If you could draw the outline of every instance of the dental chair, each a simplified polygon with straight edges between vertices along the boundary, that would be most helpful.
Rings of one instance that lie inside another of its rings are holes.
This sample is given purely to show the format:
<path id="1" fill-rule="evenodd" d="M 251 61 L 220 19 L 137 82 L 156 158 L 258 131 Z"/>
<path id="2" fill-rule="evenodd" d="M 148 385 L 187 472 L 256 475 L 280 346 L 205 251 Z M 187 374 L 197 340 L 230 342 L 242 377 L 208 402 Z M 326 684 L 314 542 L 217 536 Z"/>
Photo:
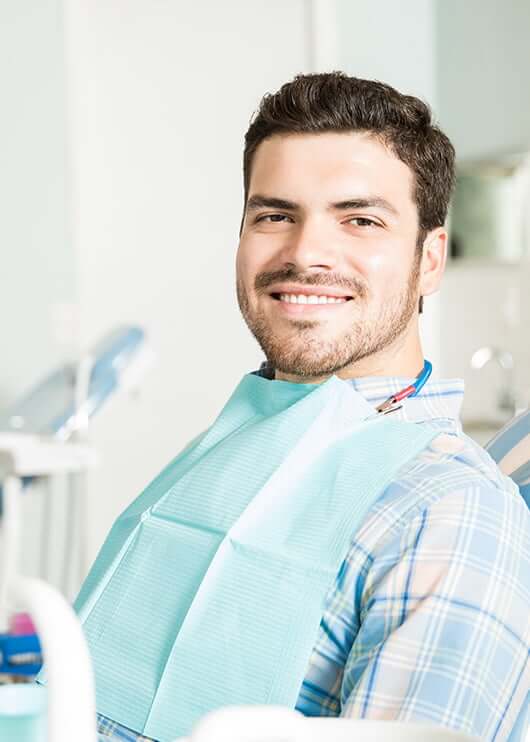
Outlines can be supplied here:
<path id="1" fill-rule="evenodd" d="M 305 717 L 299 713 L 286 708 L 269 706 L 255 706 L 257 707 L 225 708 L 207 715 L 196 726 L 190 738 L 186 740 L 182 739 L 176 742 L 472 742 L 478 738 L 428 724 L 401 723 L 390 721 L 374 721 L 319 717 L 315 718 Z"/>
<path id="2" fill-rule="evenodd" d="M 515 481 L 528 507 L 530 507 L 530 408 L 508 422 L 494 438 L 486 445 L 486 449 L 504 473 Z"/>

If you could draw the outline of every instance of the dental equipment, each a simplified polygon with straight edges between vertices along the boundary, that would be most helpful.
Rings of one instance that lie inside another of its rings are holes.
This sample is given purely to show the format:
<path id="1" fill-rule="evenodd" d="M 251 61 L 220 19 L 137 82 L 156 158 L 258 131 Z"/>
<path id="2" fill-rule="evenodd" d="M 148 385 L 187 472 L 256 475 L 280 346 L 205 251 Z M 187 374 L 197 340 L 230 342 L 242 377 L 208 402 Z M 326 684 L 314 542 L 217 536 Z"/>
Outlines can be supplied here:
<path id="1" fill-rule="evenodd" d="M 350 742 L 355 739 L 364 742 L 472 742 L 478 738 L 427 723 L 408 723 L 388 721 L 353 720 L 344 718 L 304 717 L 299 713 L 284 707 L 264 706 L 253 707 L 228 707 L 206 715 L 194 728 L 188 742 Z M 176 742 L 186 742 L 185 738 Z"/>
<path id="2" fill-rule="evenodd" d="M 510 418 L 517 414 L 518 406 L 514 390 L 515 386 L 514 381 L 514 359 L 512 354 L 508 351 L 489 346 L 485 346 L 478 349 L 473 353 L 470 364 L 472 369 L 479 370 L 483 368 L 491 362 L 496 362 L 503 372 L 502 385 L 499 392 L 497 407 L 500 412 L 509 414 Z"/>
<path id="3" fill-rule="evenodd" d="M 19 511 L 23 477 L 43 477 L 59 472 L 78 472 L 94 465 L 95 455 L 92 449 L 82 445 L 54 442 L 28 434 L 0 434 L 0 480 L 3 486 L 2 536 L 2 558 L 0 564 L 0 622 L 2 630 L 8 626 L 8 606 L 26 609 L 35 622 L 46 662 L 49 682 L 47 720 L 48 742 L 96 742 L 95 690 L 90 658 L 81 627 L 72 609 L 58 592 L 41 580 L 18 575 L 17 565 L 21 528 Z M 28 713 L 28 685 L 21 684 L 0 688 L 0 700 L 9 695 L 7 708 L 0 708 L 0 739 L 42 741 L 41 731 L 43 724 L 42 711 L 45 707 L 46 690 L 32 685 L 33 707 L 39 706 L 33 715 Z"/>
<path id="4" fill-rule="evenodd" d="M 0 431 L 20 432 L 52 436 L 63 441 L 69 439 L 74 432 L 84 430 L 91 417 L 99 410 L 112 394 L 120 388 L 128 389 L 136 385 L 143 374 L 153 364 L 154 354 L 147 345 L 144 331 L 140 327 L 126 326 L 112 331 L 99 342 L 76 364 L 66 364 L 48 376 L 8 410 L 0 415 Z"/>
<path id="5" fill-rule="evenodd" d="M 67 363 L 49 375 L 9 409 L 0 413 L 0 431 L 24 433 L 47 436 L 56 440 L 65 441 L 69 439 L 80 441 L 84 439 L 89 422 L 94 414 L 98 412 L 114 393 L 121 389 L 129 390 L 137 386 L 142 376 L 154 362 L 154 353 L 147 343 L 144 331 L 140 327 L 132 326 L 119 327 L 106 335 L 85 354 L 78 363 Z M 74 575 L 76 587 L 88 568 L 82 528 L 75 526 L 83 521 L 83 492 L 85 484 L 80 474 L 68 474 L 70 494 L 66 502 L 66 542 L 64 546 L 65 557 L 70 557 L 74 547 L 74 535 L 77 531 L 76 539 L 78 575 Z M 42 522 L 42 548 L 41 563 L 44 567 L 41 576 L 48 580 L 47 524 L 50 520 L 50 499 L 45 497 Z M 63 567 L 60 585 L 64 594 L 68 594 L 73 570 L 76 566 L 76 559 L 62 558 Z M 33 481 L 34 477 L 25 477 L 22 481 L 25 487 Z M 0 502 L 2 493 L 0 486 Z"/>

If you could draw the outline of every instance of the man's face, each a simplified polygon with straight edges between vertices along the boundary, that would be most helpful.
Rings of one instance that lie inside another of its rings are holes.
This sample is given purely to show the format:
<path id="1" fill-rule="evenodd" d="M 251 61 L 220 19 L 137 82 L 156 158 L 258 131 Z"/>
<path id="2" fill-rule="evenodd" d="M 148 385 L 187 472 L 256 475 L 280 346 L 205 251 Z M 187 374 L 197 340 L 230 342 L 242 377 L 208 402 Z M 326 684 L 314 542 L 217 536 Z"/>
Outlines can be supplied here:
<path id="1" fill-rule="evenodd" d="M 420 262 L 416 247 L 418 231 L 418 210 L 412 199 L 413 176 L 410 169 L 378 141 L 367 133 L 327 133 L 314 135 L 273 136 L 260 144 L 254 156 L 247 204 L 237 258 L 237 295 L 243 317 L 272 365 L 283 374 L 315 379 L 343 371 L 362 359 L 384 351 L 408 332 L 415 319 L 419 297 L 418 280 Z"/>

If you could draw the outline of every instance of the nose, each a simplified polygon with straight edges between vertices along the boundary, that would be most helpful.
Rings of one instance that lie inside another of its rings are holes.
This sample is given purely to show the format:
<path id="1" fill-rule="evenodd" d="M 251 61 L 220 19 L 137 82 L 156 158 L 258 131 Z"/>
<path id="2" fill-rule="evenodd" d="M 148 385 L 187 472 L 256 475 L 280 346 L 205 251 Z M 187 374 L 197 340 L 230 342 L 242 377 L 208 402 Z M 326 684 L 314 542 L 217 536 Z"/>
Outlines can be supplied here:
<path id="1" fill-rule="evenodd" d="M 333 237 L 322 223 L 315 219 L 300 222 L 294 230 L 290 231 L 287 240 L 282 250 L 281 259 L 284 265 L 296 268 L 298 272 L 308 271 L 312 269 L 325 270 L 332 270 L 336 267 L 339 256 L 338 248 L 334 246 Z"/>

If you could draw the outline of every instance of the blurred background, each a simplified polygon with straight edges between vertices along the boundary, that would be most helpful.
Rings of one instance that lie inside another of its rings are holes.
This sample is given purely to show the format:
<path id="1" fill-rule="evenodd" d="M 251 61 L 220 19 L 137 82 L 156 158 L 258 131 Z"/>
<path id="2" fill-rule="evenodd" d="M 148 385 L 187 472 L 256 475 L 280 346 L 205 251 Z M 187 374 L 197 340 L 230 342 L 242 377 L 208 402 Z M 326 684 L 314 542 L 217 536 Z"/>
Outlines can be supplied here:
<path id="1" fill-rule="evenodd" d="M 530 271 L 530 2 L 516 0 L 315 0 L 0 0 L 0 246 L 2 257 L 0 304 L 0 408 L 7 408 L 50 370 L 77 358 L 110 329 L 128 322 L 144 327 L 158 360 L 133 394 L 118 394 L 90 425 L 90 439 L 101 455 L 101 465 L 87 476 L 87 503 L 82 522 L 88 567 L 115 517 L 192 437 L 208 425 L 242 375 L 260 364 L 262 354 L 240 318 L 235 298 L 234 266 L 242 204 L 242 138 L 263 93 L 271 92 L 298 73 L 339 69 L 356 76 L 382 80 L 427 101 L 458 150 L 459 181 L 451 216 L 451 256 L 441 293 L 426 300 L 422 322 L 426 356 L 434 363 L 435 375 L 466 379 L 465 428 L 482 443 L 519 409 L 530 403 Z M 60 513 L 65 494 L 58 485 L 55 508 Z M 28 509 L 28 529 L 39 518 Z"/>

